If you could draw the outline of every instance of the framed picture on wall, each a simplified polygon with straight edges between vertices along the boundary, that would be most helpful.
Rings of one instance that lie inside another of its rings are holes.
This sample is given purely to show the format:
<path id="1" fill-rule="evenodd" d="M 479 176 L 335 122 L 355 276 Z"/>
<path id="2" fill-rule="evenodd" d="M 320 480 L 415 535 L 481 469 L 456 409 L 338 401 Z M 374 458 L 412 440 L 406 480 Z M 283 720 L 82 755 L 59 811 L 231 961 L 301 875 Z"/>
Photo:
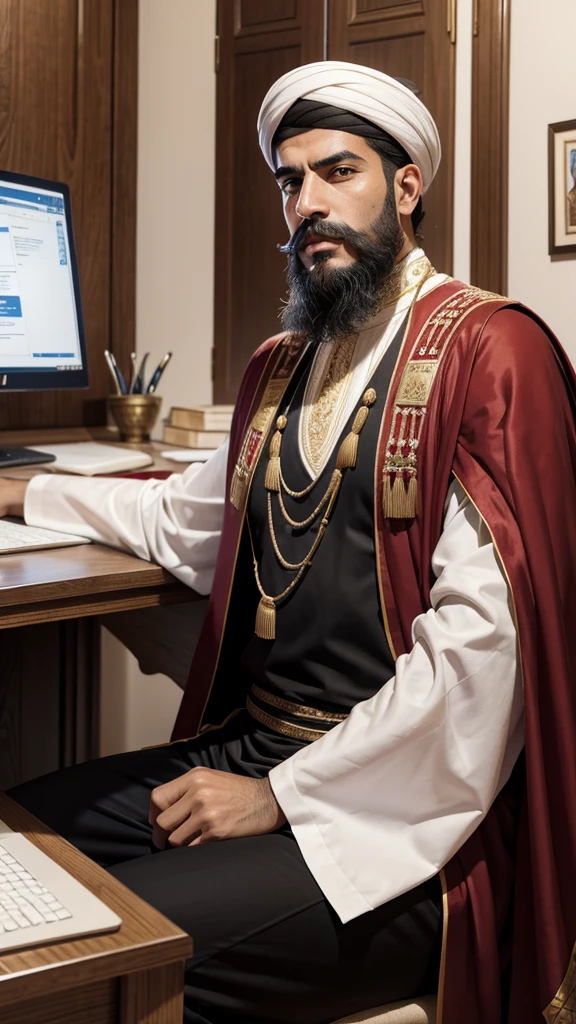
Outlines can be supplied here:
<path id="1" fill-rule="evenodd" d="M 549 255 L 576 254 L 576 120 L 552 123 L 548 127 L 549 152 Z"/>

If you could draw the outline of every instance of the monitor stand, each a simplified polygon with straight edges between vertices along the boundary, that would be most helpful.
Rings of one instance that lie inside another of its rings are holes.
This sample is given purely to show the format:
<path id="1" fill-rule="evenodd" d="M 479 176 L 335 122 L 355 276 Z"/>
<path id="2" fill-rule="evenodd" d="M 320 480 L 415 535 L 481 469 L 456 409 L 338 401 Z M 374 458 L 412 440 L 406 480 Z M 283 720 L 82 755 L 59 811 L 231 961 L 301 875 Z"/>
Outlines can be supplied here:
<path id="1" fill-rule="evenodd" d="M 0 470 L 6 468 L 14 466 L 21 466 L 51 462 L 55 461 L 56 457 L 55 455 L 37 451 L 30 448 L 12 448 L 0 447 Z"/>

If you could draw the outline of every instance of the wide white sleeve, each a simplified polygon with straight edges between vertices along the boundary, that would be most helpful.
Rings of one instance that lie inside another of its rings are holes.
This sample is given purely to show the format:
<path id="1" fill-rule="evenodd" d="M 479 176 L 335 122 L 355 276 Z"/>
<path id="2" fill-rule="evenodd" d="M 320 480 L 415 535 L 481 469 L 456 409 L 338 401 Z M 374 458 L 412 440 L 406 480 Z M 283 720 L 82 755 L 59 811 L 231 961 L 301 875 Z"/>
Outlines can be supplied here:
<path id="1" fill-rule="evenodd" d="M 144 559 L 155 562 L 167 569 L 183 582 L 201 594 L 209 594 L 212 585 L 223 521 L 228 444 L 227 440 L 204 464 L 194 463 L 182 474 L 174 474 L 164 480 L 138 480 L 111 478 L 89 478 L 44 474 L 33 477 L 26 491 L 24 515 L 27 524 L 71 533 L 131 552 Z"/>
<path id="2" fill-rule="evenodd" d="M 396 660 L 396 674 L 373 697 L 356 705 L 347 720 L 270 771 L 272 790 L 288 820 L 310 871 L 343 923 L 411 889 L 439 872 L 480 823 L 509 775 L 524 742 L 522 685 L 517 655 L 517 636 L 510 608 L 507 584 L 486 526 L 457 483 L 449 490 L 443 532 L 431 562 L 436 580 L 431 592 L 431 609 L 413 622 L 414 649 Z"/>

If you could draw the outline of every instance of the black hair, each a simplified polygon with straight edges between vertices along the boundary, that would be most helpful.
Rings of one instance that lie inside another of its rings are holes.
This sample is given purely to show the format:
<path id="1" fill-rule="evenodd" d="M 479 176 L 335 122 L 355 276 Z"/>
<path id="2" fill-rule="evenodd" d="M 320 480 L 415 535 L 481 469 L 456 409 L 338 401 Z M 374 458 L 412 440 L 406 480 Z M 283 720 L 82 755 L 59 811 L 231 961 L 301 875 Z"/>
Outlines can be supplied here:
<path id="1" fill-rule="evenodd" d="M 398 150 L 397 160 L 391 155 L 390 136 L 384 144 L 374 138 L 366 138 L 367 145 L 380 155 L 381 160 L 388 188 L 393 188 L 395 174 L 397 170 L 406 165 L 413 162 L 409 155 L 400 144 L 393 140 L 394 147 Z M 420 228 L 425 216 L 425 212 L 423 208 L 422 196 L 420 196 L 418 202 L 411 215 L 412 226 L 417 239 L 421 238 Z"/>

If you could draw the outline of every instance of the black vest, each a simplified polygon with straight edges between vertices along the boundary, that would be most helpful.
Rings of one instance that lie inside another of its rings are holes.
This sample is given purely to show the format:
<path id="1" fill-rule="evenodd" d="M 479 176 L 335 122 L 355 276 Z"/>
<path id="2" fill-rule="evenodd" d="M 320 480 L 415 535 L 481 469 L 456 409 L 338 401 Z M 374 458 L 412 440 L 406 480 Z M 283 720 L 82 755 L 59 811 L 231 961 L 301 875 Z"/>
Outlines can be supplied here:
<path id="1" fill-rule="evenodd" d="M 263 689 L 295 703 L 314 706 L 326 711 L 347 712 L 357 703 L 372 696 L 394 675 L 394 661 L 387 640 L 380 609 L 374 536 L 374 474 L 379 432 L 386 399 L 405 328 L 403 324 L 369 382 L 378 395 L 360 435 L 356 468 L 345 470 L 341 488 L 327 529 L 311 565 L 291 593 L 277 605 L 276 640 L 267 642 L 254 635 L 240 657 L 246 684 L 255 683 Z M 272 597 L 282 592 L 296 574 L 281 567 L 273 550 L 268 525 L 267 492 L 263 484 L 269 455 L 265 450 L 254 475 L 248 507 L 248 518 L 263 588 Z M 311 483 L 299 455 L 298 426 L 308 372 L 289 388 L 293 395 L 281 449 L 282 474 L 291 490 L 300 491 Z M 279 548 L 286 561 L 297 564 L 307 554 L 316 536 L 321 515 L 308 528 L 297 530 L 286 523 L 279 508 L 277 494 L 272 495 L 273 520 Z M 316 507 L 330 482 L 340 441 L 350 431 L 356 408 L 344 429 L 319 480 L 308 496 L 297 500 L 282 492 L 286 509 L 292 520 L 303 521 Z"/>

